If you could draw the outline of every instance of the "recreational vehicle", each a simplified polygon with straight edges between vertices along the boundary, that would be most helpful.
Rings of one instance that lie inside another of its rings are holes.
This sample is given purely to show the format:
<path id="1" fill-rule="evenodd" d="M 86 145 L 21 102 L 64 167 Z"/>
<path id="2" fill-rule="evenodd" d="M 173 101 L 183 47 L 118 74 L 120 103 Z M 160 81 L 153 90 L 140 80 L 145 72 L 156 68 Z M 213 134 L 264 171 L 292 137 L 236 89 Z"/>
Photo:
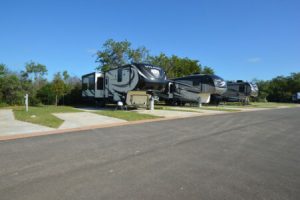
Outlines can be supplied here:
<path id="1" fill-rule="evenodd" d="M 300 103 L 300 92 L 295 93 L 292 97 L 292 101 L 296 103 Z"/>
<path id="2" fill-rule="evenodd" d="M 249 101 L 249 97 L 257 97 L 258 95 L 258 88 L 256 84 L 251 82 L 245 82 L 241 80 L 239 80 L 235 82 L 233 81 L 228 81 L 227 84 L 227 90 L 223 95 L 223 99 L 224 101 L 233 102 L 241 102 L 248 103 Z"/>
<path id="3" fill-rule="evenodd" d="M 162 97 L 167 103 L 172 104 L 183 105 L 186 103 L 209 103 L 212 95 L 218 97 L 222 95 L 226 90 L 226 83 L 221 77 L 214 75 L 196 74 L 170 80 L 165 97 Z"/>
<path id="4" fill-rule="evenodd" d="M 135 106 L 148 106 L 150 98 L 154 98 L 159 91 L 164 91 L 167 80 L 165 72 L 162 68 L 147 64 L 135 63 L 118 67 L 118 68 L 109 70 L 104 72 L 98 72 L 87 74 L 82 76 L 82 96 L 83 98 L 92 100 L 102 105 L 108 102 L 121 102 L 124 104 Z"/>

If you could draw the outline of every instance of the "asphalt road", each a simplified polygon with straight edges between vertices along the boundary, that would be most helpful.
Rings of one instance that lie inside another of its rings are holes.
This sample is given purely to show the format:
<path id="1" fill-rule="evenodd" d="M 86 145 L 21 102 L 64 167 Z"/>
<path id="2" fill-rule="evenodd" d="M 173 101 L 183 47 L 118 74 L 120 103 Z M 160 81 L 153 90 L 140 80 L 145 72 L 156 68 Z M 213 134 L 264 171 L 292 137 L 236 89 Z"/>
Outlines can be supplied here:
<path id="1" fill-rule="evenodd" d="M 38 137 L 0 142 L 0 200 L 48 200 L 117 199 L 143 200 L 148 199 L 158 200 L 177 199 L 228 199 L 232 200 L 237 199 L 300 199 L 300 107 L 291 109 L 283 109 L 191 118 L 134 125 Z"/>

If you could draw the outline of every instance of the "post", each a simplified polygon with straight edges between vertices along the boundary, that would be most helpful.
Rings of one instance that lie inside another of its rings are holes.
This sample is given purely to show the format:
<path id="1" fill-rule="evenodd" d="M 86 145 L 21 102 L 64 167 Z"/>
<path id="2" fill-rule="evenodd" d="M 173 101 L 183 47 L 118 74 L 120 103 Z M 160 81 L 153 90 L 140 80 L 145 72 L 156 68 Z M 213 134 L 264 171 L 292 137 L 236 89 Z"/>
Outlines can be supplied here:
<path id="1" fill-rule="evenodd" d="M 24 96 L 25 100 L 25 104 L 26 112 L 28 112 L 28 94 L 27 94 Z"/>
<path id="2" fill-rule="evenodd" d="M 154 99 L 153 95 L 151 95 L 149 101 L 150 99 L 150 110 L 154 110 Z"/>
<path id="3" fill-rule="evenodd" d="M 202 107 L 201 95 L 200 97 L 199 95 L 198 102 L 198 107 Z"/>

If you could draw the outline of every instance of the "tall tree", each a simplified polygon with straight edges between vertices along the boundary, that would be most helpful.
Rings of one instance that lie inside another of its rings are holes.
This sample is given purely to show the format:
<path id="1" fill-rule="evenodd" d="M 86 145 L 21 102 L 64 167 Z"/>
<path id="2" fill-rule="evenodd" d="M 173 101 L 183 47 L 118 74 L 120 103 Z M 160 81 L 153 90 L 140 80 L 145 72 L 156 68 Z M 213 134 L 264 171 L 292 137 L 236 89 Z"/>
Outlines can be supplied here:
<path id="1" fill-rule="evenodd" d="M 62 77 L 60 72 L 59 72 L 55 74 L 52 82 L 52 90 L 55 96 L 55 104 L 57 107 L 59 99 L 59 98 L 64 95 L 65 91 L 65 84 Z"/>
<path id="2" fill-rule="evenodd" d="M 36 80 L 40 79 L 45 75 L 46 75 L 48 70 L 47 69 L 45 65 L 38 63 L 36 63 L 32 61 L 31 61 L 27 63 L 26 62 L 25 69 L 26 67 L 26 71 L 29 75 L 33 75 L 32 78 L 32 79 L 36 81 Z"/>
<path id="3" fill-rule="evenodd" d="M 147 49 L 143 46 L 141 47 L 136 48 L 138 49 L 129 49 L 128 56 L 131 61 L 131 62 L 138 63 L 148 62 L 149 60 L 149 50 Z"/>
<path id="4" fill-rule="evenodd" d="M 63 77 L 64 81 L 67 81 L 70 77 L 69 73 L 67 73 L 69 72 L 65 70 L 64 72 L 63 70 Z"/>
<path id="5" fill-rule="evenodd" d="M 126 40 L 122 41 L 114 41 L 113 39 L 109 39 L 103 44 L 102 49 L 97 52 L 97 56 L 96 61 L 100 63 L 99 67 L 96 69 L 104 71 L 115 68 L 119 66 L 133 62 L 147 62 L 149 55 L 149 51 L 144 47 L 143 46 L 135 49 L 131 47 L 131 43 L 130 42 Z"/>
<path id="6" fill-rule="evenodd" d="M 100 66 L 97 68 L 102 70 L 103 71 L 123 65 L 128 62 L 128 54 L 131 43 L 127 40 L 118 42 L 113 40 L 114 39 L 109 39 L 103 44 L 102 49 L 96 53 L 97 57 L 96 62 L 100 62 Z"/>
<path id="7" fill-rule="evenodd" d="M 201 72 L 201 65 L 197 60 L 193 60 L 188 58 L 181 58 L 177 56 L 174 55 L 170 57 L 166 56 L 163 52 L 157 56 L 154 56 L 150 57 L 150 63 L 161 67 L 165 70 L 169 78 L 175 78 Z"/>

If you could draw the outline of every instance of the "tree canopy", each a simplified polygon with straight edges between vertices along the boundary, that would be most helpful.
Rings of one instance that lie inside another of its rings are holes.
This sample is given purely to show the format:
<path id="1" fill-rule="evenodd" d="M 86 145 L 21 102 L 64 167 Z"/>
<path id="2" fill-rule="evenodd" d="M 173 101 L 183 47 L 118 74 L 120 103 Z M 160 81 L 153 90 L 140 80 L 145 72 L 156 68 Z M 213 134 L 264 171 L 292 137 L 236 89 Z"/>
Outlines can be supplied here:
<path id="1" fill-rule="evenodd" d="M 97 51 L 97 55 L 96 62 L 99 62 L 100 64 L 98 68 L 96 69 L 104 71 L 115 68 L 119 66 L 133 62 L 146 62 L 149 56 L 149 51 L 144 47 L 139 47 L 135 49 L 131 47 L 131 43 L 130 42 L 126 40 L 122 41 L 115 41 L 112 39 L 108 39 L 103 45 L 101 50 Z"/>
<path id="2" fill-rule="evenodd" d="M 291 100 L 292 95 L 298 92 L 300 92 L 300 73 L 291 73 L 291 75 L 289 76 L 278 76 L 269 81 L 265 81 L 261 80 L 257 81 L 256 82 L 259 88 L 259 100 L 263 100 L 275 102 L 290 102 Z"/>
<path id="3" fill-rule="evenodd" d="M 26 67 L 26 74 L 27 72 L 29 76 L 32 75 L 34 75 L 31 77 L 35 80 L 37 80 L 41 78 L 45 75 L 46 75 L 48 70 L 47 69 L 45 65 L 38 63 L 36 63 L 32 61 L 31 61 L 27 63 L 26 64 L 25 69 Z"/>
<path id="4" fill-rule="evenodd" d="M 148 49 L 143 46 L 136 48 L 132 48 L 131 44 L 128 40 L 120 41 L 114 41 L 113 39 L 109 39 L 103 44 L 102 49 L 97 52 L 97 57 L 96 62 L 99 62 L 101 64 L 96 69 L 104 71 L 115 68 L 122 65 L 127 64 L 134 62 L 136 63 L 138 62 L 147 63 L 159 66 L 163 68 L 167 72 L 168 77 L 173 78 L 188 75 L 195 73 L 213 74 L 214 70 L 207 66 L 202 69 L 200 62 L 186 57 L 182 58 L 176 55 L 168 56 L 163 53 L 155 56 L 151 56 Z"/>

